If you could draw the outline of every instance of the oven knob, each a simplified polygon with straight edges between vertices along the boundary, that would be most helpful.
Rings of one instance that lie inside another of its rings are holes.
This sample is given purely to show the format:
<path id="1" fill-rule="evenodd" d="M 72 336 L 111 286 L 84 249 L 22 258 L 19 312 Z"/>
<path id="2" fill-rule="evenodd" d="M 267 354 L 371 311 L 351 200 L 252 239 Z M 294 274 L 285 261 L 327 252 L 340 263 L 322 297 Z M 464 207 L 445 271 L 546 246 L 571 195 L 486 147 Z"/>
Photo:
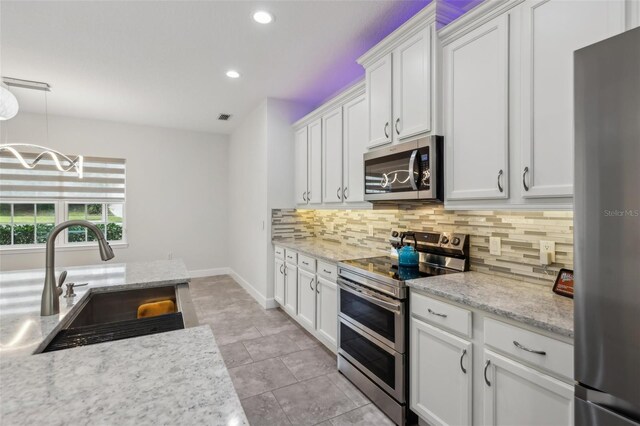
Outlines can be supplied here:
<path id="1" fill-rule="evenodd" d="M 396 231 L 393 231 L 391 235 L 392 235 L 393 238 L 397 238 L 399 235 L 400 234 Z"/>
<path id="2" fill-rule="evenodd" d="M 456 237 L 454 237 L 452 241 L 453 246 L 454 245 L 456 245 L 460 244 L 460 238 Z"/>
<path id="3" fill-rule="evenodd" d="M 441 241 L 443 245 L 444 244 L 448 244 L 449 242 L 449 241 L 448 237 L 444 236 L 443 236 Z"/>

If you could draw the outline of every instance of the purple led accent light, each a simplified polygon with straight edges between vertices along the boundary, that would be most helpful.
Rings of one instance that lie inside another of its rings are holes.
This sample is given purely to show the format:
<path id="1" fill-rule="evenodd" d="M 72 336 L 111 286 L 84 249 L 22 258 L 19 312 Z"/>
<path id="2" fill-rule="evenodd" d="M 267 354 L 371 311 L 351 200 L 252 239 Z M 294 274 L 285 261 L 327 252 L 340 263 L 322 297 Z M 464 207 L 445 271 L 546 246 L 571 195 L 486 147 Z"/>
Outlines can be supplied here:
<path id="1" fill-rule="evenodd" d="M 432 0 L 393 1 L 394 7 L 380 20 L 380 24 L 365 30 L 355 42 L 348 43 L 348 47 L 341 56 L 329 63 L 322 69 L 317 72 L 314 79 L 316 83 L 309 85 L 299 94 L 298 98 L 305 107 L 301 109 L 297 115 L 296 120 L 312 111 L 363 77 L 366 71 L 356 62 L 357 58 L 366 52 L 407 21 L 431 2 Z M 433 0 L 452 5 L 459 9 L 461 15 L 483 0 Z"/>

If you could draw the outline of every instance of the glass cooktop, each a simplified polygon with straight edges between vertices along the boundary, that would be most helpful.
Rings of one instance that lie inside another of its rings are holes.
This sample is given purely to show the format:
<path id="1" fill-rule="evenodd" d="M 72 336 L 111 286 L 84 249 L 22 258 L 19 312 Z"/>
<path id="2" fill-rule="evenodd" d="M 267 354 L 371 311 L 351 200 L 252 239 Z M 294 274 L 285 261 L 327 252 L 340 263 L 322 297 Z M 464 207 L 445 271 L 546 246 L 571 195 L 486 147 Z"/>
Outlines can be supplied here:
<path id="1" fill-rule="evenodd" d="M 381 256 L 379 257 L 365 258 L 359 259 L 347 260 L 340 262 L 342 263 L 369 273 L 380 275 L 384 277 L 399 281 L 404 281 L 419 278 L 459 272 L 454 270 L 444 268 L 421 262 L 417 267 L 409 267 L 399 266 L 397 258 L 389 256 Z"/>

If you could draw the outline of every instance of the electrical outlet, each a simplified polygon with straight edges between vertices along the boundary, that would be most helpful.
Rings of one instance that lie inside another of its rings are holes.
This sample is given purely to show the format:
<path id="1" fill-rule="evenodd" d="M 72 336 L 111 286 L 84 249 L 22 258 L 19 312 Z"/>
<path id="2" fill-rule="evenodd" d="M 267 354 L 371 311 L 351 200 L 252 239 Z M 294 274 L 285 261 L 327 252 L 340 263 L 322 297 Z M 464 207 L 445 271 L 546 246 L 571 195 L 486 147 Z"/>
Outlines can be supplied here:
<path id="1" fill-rule="evenodd" d="M 501 238 L 499 237 L 490 237 L 490 254 L 498 256 L 501 255 Z"/>
<path id="2" fill-rule="evenodd" d="M 373 224 L 368 224 L 368 233 L 370 237 L 374 236 L 374 228 Z"/>
<path id="3" fill-rule="evenodd" d="M 540 243 L 540 263 L 543 265 L 548 265 L 555 262 L 555 242 L 551 241 L 541 240 Z"/>

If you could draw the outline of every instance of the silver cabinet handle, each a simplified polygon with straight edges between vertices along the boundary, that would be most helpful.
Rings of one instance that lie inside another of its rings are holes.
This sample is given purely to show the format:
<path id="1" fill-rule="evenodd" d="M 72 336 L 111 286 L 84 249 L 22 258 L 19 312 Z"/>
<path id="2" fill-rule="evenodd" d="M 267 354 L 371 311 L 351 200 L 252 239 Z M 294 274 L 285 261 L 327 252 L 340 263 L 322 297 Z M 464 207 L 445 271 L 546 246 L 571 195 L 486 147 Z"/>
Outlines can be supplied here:
<path id="1" fill-rule="evenodd" d="M 281 265 L 280 268 L 280 273 L 283 274 L 284 274 L 284 270 L 283 269 L 284 265 Z"/>
<path id="2" fill-rule="evenodd" d="M 514 346 L 515 346 L 520 349 L 528 352 L 533 353 L 540 355 L 546 355 L 546 351 L 537 350 L 531 349 L 527 347 L 522 345 L 518 342 L 514 340 L 513 342 Z"/>
<path id="3" fill-rule="evenodd" d="M 337 192 L 337 197 L 340 201 L 341 200 L 340 191 L 340 189 L 342 188 L 338 187 Z"/>
<path id="4" fill-rule="evenodd" d="M 395 122 L 395 126 L 396 134 L 399 135 L 400 133 L 398 127 L 399 121 L 400 123 L 400 118 L 398 117 Z"/>
<path id="5" fill-rule="evenodd" d="M 343 197 L 345 200 L 348 199 L 348 187 L 345 187 L 343 191 Z"/>
<path id="6" fill-rule="evenodd" d="M 285 278 L 287 275 L 287 271 L 288 269 L 285 264 L 284 269 L 284 274 Z"/>
<path id="7" fill-rule="evenodd" d="M 460 357 L 460 367 L 463 373 L 466 374 L 467 372 L 463 365 L 463 359 L 467 352 L 466 348 L 465 350 L 464 348 L 463 350 Z"/>
<path id="8" fill-rule="evenodd" d="M 302 261 L 303 264 L 307 266 L 309 266 L 309 263 L 305 261 Z"/>
<path id="9" fill-rule="evenodd" d="M 387 131 L 388 125 L 389 127 L 389 122 L 386 122 L 385 124 L 384 131 L 385 137 L 388 138 L 389 136 L 388 132 Z"/>
<path id="10" fill-rule="evenodd" d="M 320 292 L 320 285 L 319 287 L 318 283 L 316 283 L 316 293 L 319 294 Z"/>
<path id="11" fill-rule="evenodd" d="M 487 376 L 487 372 L 488 368 L 490 365 L 490 360 L 487 360 L 484 367 L 484 379 L 487 386 L 491 386 L 491 384 L 488 379 Z"/>
<path id="12" fill-rule="evenodd" d="M 305 202 L 307 202 L 306 194 L 306 190 L 305 193 L 304 191 L 302 197 Z"/>
<path id="13" fill-rule="evenodd" d="M 332 274 L 332 272 L 325 269 L 323 269 L 324 272 L 328 274 Z"/>
<path id="14" fill-rule="evenodd" d="M 526 182 L 526 176 L 529 171 L 529 167 L 525 167 L 523 172 L 522 179 L 523 186 L 525 190 L 525 191 L 529 191 L 529 187 Z"/>
<path id="15" fill-rule="evenodd" d="M 499 191 L 500 192 L 502 193 L 503 192 L 503 188 L 501 184 L 501 178 L 503 174 L 504 173 L 502 169 L 500 169 L 498 175 L 497 180 L 497 184 Z"/>
<path id="16" fill-rule="evenodd" d="M 428 312 L 433 315 L 445 318 L 447 318 L 447 314 L 438 313 L 434 311 L 433 311 L 429 308 L 428 307 Z"/>
<path id="17" fill-rule="evenodd" d="M 315 291 L 313 287 L 312 286 L 312 285 L 314 281 L 313 279 L 312 279 L 309 284 L 310 286 L 310 288 L 312 292 Z"/>
<path id="18" fill-rule="evenodd" d="M 307 200 L 305 201 L 310 202 L 311 202 L 311 192 L 309 192 L 311 191 L 307 192 Z"/>

